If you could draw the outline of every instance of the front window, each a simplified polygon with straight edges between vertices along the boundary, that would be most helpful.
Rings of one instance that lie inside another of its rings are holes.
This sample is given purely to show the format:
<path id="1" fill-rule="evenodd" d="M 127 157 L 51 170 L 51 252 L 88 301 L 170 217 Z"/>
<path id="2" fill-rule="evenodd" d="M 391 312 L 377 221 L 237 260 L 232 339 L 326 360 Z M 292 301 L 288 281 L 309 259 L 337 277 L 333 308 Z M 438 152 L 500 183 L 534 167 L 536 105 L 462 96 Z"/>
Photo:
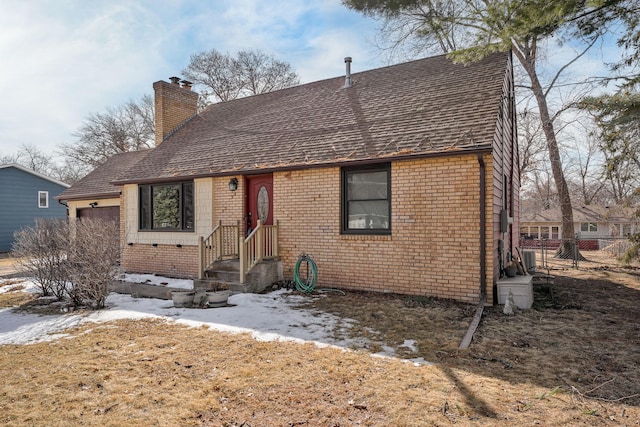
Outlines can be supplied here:
<path id="1" fill-rule="evenodd" d="M 551 229 L 551 239 L 555 239 L 555 240 L 559 239 L 559 227 L 555 226 L 552 226 Z"/>
<path id="2" fill-rule="evenodd" d="M 597 223 L 581 223 L 581 232 L 597 232 L 598 230 Z"/>
<path id="3" fill-rule="evenodd" d="M 342 190 L 343 194 L 342 219 L 342 232 L 346 234 L 390 234 L 391 228 L 390 216 L 391 212 L 390 164 L 354 168 L 343 168 L 342 173 Z"/>
<path id="4" fill-rule="evenodd" d="M 139 186 L 140 208 L 140 214 L 139 229 L 144 230 L 194 231 L 194 207 L 193 182 L 184 182 L 180 183 L 144 185 Z"/>
<path id="5" fill-rule="evenodd" d="M 540 227 L 540 238 L 543 239 L 549 239 L 549 227 L 543 226 L 544 227 Z"/>
<path id="6" fill-rule="evenodd" d="M 39 191 L 38 194 L 38 207 L 41 208 L 48 208 L 48 191 Z"/>

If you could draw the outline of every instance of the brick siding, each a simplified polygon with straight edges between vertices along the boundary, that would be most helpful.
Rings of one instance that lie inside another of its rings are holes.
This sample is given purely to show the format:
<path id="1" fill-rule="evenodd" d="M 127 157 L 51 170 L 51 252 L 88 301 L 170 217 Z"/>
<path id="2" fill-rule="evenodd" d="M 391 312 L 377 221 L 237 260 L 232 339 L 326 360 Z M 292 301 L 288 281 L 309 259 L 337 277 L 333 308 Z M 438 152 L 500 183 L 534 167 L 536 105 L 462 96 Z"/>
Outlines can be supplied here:
<path id="1" fill-rule="evenodd" d="M 313 169 L 278 173 L 274 174 L 274 217 L 280 221 L 280 248 L 286 277 L 291 277 L 293 267 L 299 254 L 304 252 L 312 255 L 319 268 L 319 286 L 332 286 L 344 288 L 450 298 L 468 302 L 477 302 L 479 298 L 480 279 L 479 220 L 479 167 L 476 155 L 392 162 L 392 236 L 357 236 L 340 234 L 340 199 L 341 179 L 340 168 Z M 487 252 L 491 254 L 491 215 L 487 215 Z M 487 277 L 488 302 L 492 301 L 492 277 Z M 493 268 L 489 265 L 487 271 L 490 276 Z"/>
<path id="2" fill-rule="evenodd" d="M 320 168 L 274 173 L 274 218 L 280 222 L 280 249 L 285 277 L 290 279 L 297 257 L 303 252 L 312 255 L 319 268 L 318 286 L 450 298 L 472 303 L 478 302 L 480 285 L 479 212 L 479 167 L 476 155 L 459 155 L 448 157 L 392 162 L 391 172 L 392 204 L 392 234 L 388 236 L 341 235 L 341 171 L 339 167 Z M 197 237 L 208 235 L 219 219 L 228 224 L 242 219 L 244 210 L 244 182 L 240 178 L 238 191 L 232 192 L 228 189 L 229 177 L 196 179 L 196 233 L 151 233 L 134 230 L 137 219 L 136 186 L 125 186 L 124 199 L 134 205 L 126 209 L 129 230 L 123 230 L 123 266 L 126 271 L 154 273 L 178 277 L 198 277 Z M 491 214 L 492 196 L 486 200 L 487 214 L 487 302 L 492 302 L 493 265 L 491 254 L 495 243 L 492 239 L 494 219 Z M 491 194 L 492 183 L 491 174 L 487 174 L 487 195 Z M 485 160 L 489 171 L 493 162 L 488 154 Z"/>
<path id="3" fill-rule="evenodd" d="M 156 247 L 148 244 L 134 244 L 130 246 L 126 244 L 123 248 L 122 263 L 123 269 L 128 272 L 143 273 L 153 273 L 169 277 L 190 278 L 198 278 L 198 247 L 193 245 L 179 247 L 175 245 L 158 244 Z"/>
<path id="4" fill-rule="evenodd" d="M 160 144 L 166 136 L 196 113 L 197 107 L 198 94 L 190 90 L 180 87 L 180 85 L 169 83 L 162 81 L 158 81 L 153 84 L 155 95 L 155 135 L 156 145 Z"/>

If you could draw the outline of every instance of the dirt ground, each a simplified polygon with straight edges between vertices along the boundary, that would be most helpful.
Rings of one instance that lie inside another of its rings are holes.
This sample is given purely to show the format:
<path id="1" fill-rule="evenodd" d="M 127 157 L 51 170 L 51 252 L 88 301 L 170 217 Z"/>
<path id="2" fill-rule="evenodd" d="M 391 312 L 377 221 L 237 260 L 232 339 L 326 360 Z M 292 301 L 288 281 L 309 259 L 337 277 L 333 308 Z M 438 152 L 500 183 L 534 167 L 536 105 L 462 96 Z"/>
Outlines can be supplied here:
<path id="1" fill-rule="evenodd" d="M 350 351 L 284 342 L 258 342 L 246 335 L 230 335 L 203 328 L 191 329 L 156 320 L 123 321 L 87 326 L 71 331 L 73 338 L 38 344 L 0 347 L 0 423 L 7 425 L 116 425 L 299 426 L 564 425 L 640 425 L 640 269 L 601 268 L 550 271 L 555 277 L 552 284 L 536 286 L 534 308 L 506 317 L 500 307 L 487 307 L 469 350 L 457 350 L 475 311 L 475 307 L 450 301 L 364 293 L 310 295 L 304 307 L 329 312 L 357 321 L 349 334 L 360 342 Z M 370 356 L 382 349 L 394 349 L 399 358 L 391 359 Z M 402 359 L 422 358 L 432 364 L 408 363 Z M 0 305 L 15 305 L 23 302 L 0 299 Z"/>

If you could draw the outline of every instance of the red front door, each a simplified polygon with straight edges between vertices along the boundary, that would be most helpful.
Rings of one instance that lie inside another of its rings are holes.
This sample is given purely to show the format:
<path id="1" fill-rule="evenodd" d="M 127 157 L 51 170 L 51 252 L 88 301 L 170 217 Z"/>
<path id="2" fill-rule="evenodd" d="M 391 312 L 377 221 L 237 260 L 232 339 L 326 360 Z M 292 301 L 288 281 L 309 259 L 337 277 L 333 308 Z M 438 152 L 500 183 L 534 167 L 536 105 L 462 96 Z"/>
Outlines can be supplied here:
<path id="1" fill-rule="evenodd" d="M 246 228 L 247 234 L 256 227 L 258 219 L 265 225 L 273 225 L 273 175 L 260 175 L 247 177 L 247 186 L 246 184 L 247 197 Z"/>

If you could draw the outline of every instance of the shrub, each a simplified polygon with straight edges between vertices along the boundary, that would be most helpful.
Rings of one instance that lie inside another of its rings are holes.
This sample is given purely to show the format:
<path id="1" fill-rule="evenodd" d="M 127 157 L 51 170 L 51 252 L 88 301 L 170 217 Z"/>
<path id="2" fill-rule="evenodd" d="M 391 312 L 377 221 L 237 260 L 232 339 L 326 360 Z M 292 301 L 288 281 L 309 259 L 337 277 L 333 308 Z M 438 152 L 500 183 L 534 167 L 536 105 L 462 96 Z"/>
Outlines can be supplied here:
<path id="1" fill-rule="evenodd" d="M 72 222 L 70 226 L 65 220 L 37 220 L 35 226 L 25 228 L 15 233 L 16 240 L 12 252 L 18 259 L 18 267 L 23 273 L 32 275 L 44 296 L 55 295 L 58 299 L 69 298 L 74 305 L 89 305 L 94 308 L 103 308 L 110 289 L 110 284 L 116 273 L 119 256 L 119 229 L 114 222 L 97 219 L 85 219 Z"/>
<path id="2" fill-rule="evenodd" d="M 36 284 L 40 289 L 43 296 L 54 296 L 61 300 L 65 297 L 68 280 L 67 268 L 67 257 L 69 228 L 66 220 L 54 219 L 36 220 L 35 227 L 27 227 L 14 233 L 15 241 L 12 250 L 13 254 L 17 259 L 18 270 L 27 275 L 32 276 Z"/>
<path id="3" fill-rule="evenodd" d="M 69 293 L 71 300 L 77 305 L 89 304 L 95 308 L 103 308 L 107 297 L 110 291 L 110 285 L 117 271 L 117 264 L 119 257 L 119 230 L 115 222 L 98 219 L 84 219 L 75 223 L 73 229 L 73 236 L 69 251 L 68 273 L 72 284 Z"/>

